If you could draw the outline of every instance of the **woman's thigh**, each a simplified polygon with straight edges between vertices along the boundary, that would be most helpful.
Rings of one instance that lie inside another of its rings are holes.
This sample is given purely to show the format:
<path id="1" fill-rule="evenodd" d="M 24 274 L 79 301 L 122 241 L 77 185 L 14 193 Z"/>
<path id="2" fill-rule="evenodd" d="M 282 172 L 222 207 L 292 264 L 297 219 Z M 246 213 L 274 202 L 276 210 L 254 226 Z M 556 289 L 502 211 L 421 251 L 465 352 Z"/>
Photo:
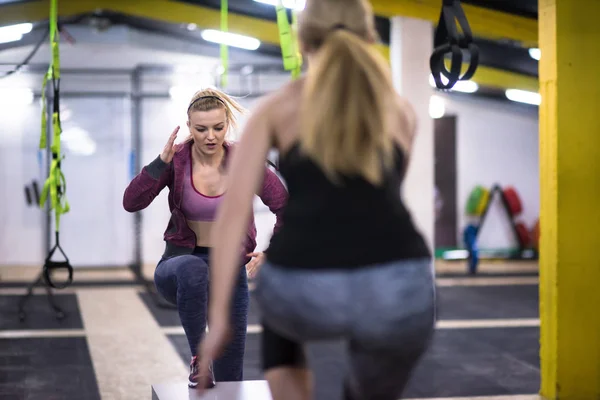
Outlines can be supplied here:
<path id="1" fill-rule="evenodd" d="M 154 279 L 155 285 L 159 293 L 168 301 L 177 305 L 177 299 L 178 291 L 184 290 L 188 288 L 192 290 L 200 286 L 205 286 L 208 281 L 208 266 L 205 260 L 199 256 L 190 254 L 191 255 L 183 255 L 161 260 L 158 264 L 154 274 Z"/>
<path id="2" fill-rule="evenodd" d="M 300 342 L 335 338 L 344 334 L 350 325 L 350 318 L 351 296 L 348 275 L 342 271 L 333 271 L 317 272 L 283 268 L 266 263 L 262 266 L 257 278 L 257 284 L 254 292 L 263 321 L 270 326 L 272 330 L 292 340 Z"/>
<path id="3" fill-rule="evenodd" d="M 353 278 L 353 282 L 356 305 L 349 348 L 350 358 L 349 376 L 347 380 L 351 391 L 356 398 L 366 398 L 376 400 L 398 399 L 405 388 L 418 361 L 427 348 L 434 331 L 435 319 L 435 284 L 432 262 L 426 259 L 401 261 L 380 267 L 372 271 L 357 271 Z"/>
<path id="4" fill-rule="evenodd" d="M 432 330 L 435 322 L 435 280 L 432 262 L 430 259 L 418 259 L 414 260 L 402 260 L 377 266 L 372 268 L 353 271 L 352 278 L 353 315 L 352 320 L 351 337 L 364 348 L 383 349 L 387 351 L 397 346 L 403 348 L 412 342 L 415 347 L 419 347 L 423 337 Z"/>

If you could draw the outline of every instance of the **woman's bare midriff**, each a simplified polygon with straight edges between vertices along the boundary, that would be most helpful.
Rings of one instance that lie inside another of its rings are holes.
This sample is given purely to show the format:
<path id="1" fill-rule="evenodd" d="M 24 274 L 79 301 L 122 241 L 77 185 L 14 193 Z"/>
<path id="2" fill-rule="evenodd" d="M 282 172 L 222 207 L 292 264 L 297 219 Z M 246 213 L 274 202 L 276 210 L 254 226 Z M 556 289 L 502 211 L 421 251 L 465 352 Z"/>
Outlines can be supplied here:
<path id="1" fill-rule="evenodd" d="M 213 224 L 213 221 L 191 221 L 187 221 L 189 227 L 195 232 L 197 240 L 195 245 L 202 247 L 212 247 L 211 233 Z"/>

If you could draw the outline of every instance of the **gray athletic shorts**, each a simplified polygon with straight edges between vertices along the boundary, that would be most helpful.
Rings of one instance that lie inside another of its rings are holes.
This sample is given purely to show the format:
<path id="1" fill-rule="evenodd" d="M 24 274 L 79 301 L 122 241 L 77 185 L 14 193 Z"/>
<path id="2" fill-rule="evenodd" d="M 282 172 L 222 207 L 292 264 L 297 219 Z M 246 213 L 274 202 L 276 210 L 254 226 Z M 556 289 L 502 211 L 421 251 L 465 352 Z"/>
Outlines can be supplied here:
<path id="1" fill-rule="evenodd" d="M 410 373 L 429 344 L 435 326 L 435 280 L 432 259 L 418 259 L 400 261 L 354 269 L 324 269 L 314 270 L 282 268 L 267 262 L 260 269 L 254 294 L 259 306 L 263 325 L 262 356 L 264 369 L 298 365 L 304 363 L 302 344 L 310 341 L 344 339 L 349 342 L 350 362 L 350 375 L 346 380 L 348 399 L 398 399 L 410 377 Z"/>

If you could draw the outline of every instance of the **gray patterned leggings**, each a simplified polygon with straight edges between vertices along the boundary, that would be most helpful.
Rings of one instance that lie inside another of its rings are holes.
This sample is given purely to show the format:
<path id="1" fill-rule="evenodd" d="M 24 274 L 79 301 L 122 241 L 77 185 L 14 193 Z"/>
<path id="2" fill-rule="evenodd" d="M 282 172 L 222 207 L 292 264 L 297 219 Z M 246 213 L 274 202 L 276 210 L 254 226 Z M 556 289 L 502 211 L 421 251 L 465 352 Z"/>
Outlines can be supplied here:
<path id="1" fill-rule="evenodd" d="M 304 366 L 306 362 L 301 344 L 315 340 L 347 339 L 350 364 L 346 380 L 345 399 L 394 400 L 399 399 L 416 364 L 427 348 L 433 333 L 435 321 L 435 281 L 431 258 L 399 261 L 351 270 L 332 269 L 315 271 L 285 268 L 265 263 L 259 272 L 255 295 L 260 308 L 263 327 L 262 352 L 263 369 L 290 366 Z"/>

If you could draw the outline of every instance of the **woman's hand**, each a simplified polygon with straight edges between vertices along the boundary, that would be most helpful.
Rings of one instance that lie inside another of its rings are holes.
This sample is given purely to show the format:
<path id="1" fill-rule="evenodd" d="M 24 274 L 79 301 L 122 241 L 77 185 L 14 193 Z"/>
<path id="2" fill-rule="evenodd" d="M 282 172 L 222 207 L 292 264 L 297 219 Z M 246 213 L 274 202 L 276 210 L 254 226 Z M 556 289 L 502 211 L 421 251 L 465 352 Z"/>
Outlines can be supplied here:
<path id="1" fill-rule="evenodd" d="M 209 370 L 211 362 L 219 358 L 231 338 L 231 329 L 228 320 L 230 313 L 219 313 L 223 314 L 210 320 L 209 320 L 208 326 L 209 330 L 205 337 L 199 344 L 197 353 L 198 355 L 198 368 L 199 376 L 210 376 L 210 370 Z M 204 385 L 198 383 L 197 390 L 202 394 L 205 390 Z"/>
<path id="2" fill-rule="evenodd" d="M 174 143 L 180 128 L 180 126 L 177 126 L 170 136 L 160 156 L 161 160 L 165 163 L 169 164 L 172 160 L 176 149 L 176 147 Z"/>
<path id="3" fill-rule="evenodd" d="M 258 272 L 258 271 L 260 267 L 264 262 L 265 258 L 265 256 L 263 252 L 253 252 L 255 253 L 250 253 L 246 255 L 249 257 L 253 257 L 253 258 L 246 266 L 247 274 L 250 279 L 254 278 Z"/>

